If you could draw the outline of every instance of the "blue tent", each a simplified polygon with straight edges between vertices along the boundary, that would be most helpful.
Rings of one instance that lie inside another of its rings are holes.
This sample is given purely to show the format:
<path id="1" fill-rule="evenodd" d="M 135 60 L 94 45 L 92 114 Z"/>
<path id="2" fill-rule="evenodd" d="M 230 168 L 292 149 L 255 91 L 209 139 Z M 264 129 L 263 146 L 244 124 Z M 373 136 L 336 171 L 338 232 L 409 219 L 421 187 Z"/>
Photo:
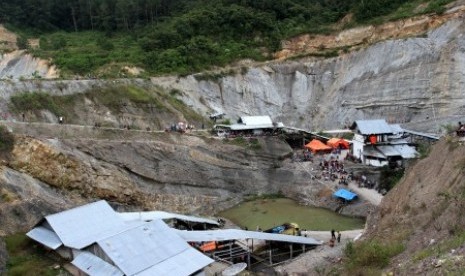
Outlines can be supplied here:
<path id="1" fill-rule="evenodd" d="M 356 198 L 357 198 L 357 194 L 351 192 L 345 189 L 340 189 L 334 193 L 333 196 L 336 197 L 344 199 L 350 201 Z"/>

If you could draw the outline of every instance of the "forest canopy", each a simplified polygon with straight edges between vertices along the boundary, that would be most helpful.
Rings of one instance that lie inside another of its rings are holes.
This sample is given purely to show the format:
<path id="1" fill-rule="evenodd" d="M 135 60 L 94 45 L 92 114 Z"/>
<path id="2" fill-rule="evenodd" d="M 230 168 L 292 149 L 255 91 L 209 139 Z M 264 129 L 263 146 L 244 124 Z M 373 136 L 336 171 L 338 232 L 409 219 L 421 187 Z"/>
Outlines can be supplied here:
<path id="1" fill-rule="evenodd" d="M 268 54 L 279 49 L 281 40 L 302 33 L 323 33 L 331 31 L 330 26 L 349 13 L 353 14 L 356 22 L 366 22 L 394 12 L 400 8 L 428 3 L 429 11 L 438 12 L 449 0 L 249 0 L 2 0 L 0 7 L 0 22 L 23 34 L 20 38 L 41 36 L 40 47 L 32 51 L 35 55 L 52 59 L 63 70 L 80 74 L 94 72 L 108 63 L 127 63 L 143 67 L 151 73 L 187 73 L 205 69 L 215 65 L 221 66 L 238 59 L 249 58 L 257 60 L 266 59 Z"/>

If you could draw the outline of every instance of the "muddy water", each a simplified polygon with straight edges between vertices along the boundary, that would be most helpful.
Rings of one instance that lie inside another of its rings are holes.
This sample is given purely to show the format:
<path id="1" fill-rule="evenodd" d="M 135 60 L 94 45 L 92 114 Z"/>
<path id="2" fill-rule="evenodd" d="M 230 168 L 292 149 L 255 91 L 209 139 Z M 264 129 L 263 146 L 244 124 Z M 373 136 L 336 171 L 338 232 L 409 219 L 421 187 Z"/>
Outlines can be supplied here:
<path id="1" fill-rule="evenodd" d="M 365 220 L 358 218 L 354 218 L 340 215 L 332 211 L 326 209 L 311 207 L 301 205 L 290 199 L 282 198 L 276 199 L 260 199 L 252 201 L 244 202 L 232 208 L 218 214 L 218 216 L 224 217 L 232 221 L 243 228 L 247 227 L 250 230 L 256 230 L 258 225 L 264 230 L 268 229 L 286 222 L 292 222 L 296 223 L 303 229 L 318 231 L 335 229 L 336 230 L 351 230 L 364 228 Z"/>

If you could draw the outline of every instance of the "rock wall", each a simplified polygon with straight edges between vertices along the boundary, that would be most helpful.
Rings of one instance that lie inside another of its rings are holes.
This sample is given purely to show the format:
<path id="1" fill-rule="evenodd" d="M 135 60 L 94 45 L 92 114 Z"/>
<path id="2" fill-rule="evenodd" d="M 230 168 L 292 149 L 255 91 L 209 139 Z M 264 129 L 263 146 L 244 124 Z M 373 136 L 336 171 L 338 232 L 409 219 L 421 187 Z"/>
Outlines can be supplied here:
<path id="1" fill-rule="evenodd" d="M 224 112 L 233 119 L 241 115 L 270 115 L 275 121 L 281 121 L 286 125 L 301 127 L 315 130 L 322 129 L 341 128 L 357 119 L 384 118 L 393 123 L 414 123 L 422 131 L 440 132 L 442 124 L 452 121 L 454 124 L 465 115 L 465 100 L 463 93 L 465 82 L 464 70 L 465 66 L 465 24 L 462 17 L 450 21 L 438 28 L 429 32 L 425 36 L 381 42 L 367 48 L 329 59 L 305 58 L 300 60 L 271 63 L 246 70 L 237 70 L 235 74 L 208 81 L 199 79 L 199 74 L 183 78 L 167 77 L 151 79 L 154 84 L 178 89 L 184 92 L 184 101 L 204 112 L 215 110 Z"/>

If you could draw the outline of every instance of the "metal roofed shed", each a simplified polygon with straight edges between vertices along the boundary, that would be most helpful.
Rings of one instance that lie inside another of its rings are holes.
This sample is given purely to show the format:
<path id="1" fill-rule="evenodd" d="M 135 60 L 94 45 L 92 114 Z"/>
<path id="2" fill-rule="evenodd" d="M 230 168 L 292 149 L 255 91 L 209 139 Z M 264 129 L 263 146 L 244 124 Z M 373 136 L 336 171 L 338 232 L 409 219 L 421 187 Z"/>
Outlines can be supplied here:
<path id="1" fill-rule="evenodd" d="M 270 117 L 268 116 L 241 116 L 238 122 L 239 124 L 243 124 L 249 126 L 264 126 L 273 127 L 273 123 Z"/>
<path id="2" fill-rule="evenodd" d="M 159 275 L 164 275 L 162 271 L 169 271 L 176 266 L 183 266 L 178 275 L 189 275 L 201 269 L 214 261 L 207 257 L 200 252 L 191 247 L 169 227 L 161 220 L 156 220 L 107 238 L 97 242 L 100 247 L 115 264 L 120 269 L 127 275 Z"/>
<path id="3" fill-rule="evenodd" d="M 415 158 L 419 156 L 420 155 L 416 150 L 415 148 L 406 144 L 402 144 L 400 145 L 396 145 L 394 146 L 397 151 L 399 151 L 403 159 L 404 158 Z"/>
<path id="4" fill-rule="evenodd" d="M 217 226 L 220 224 L 214 220 L 197 217 L 178 214 L 161 211 L 149 211 L 147 212 L 123 212 L 117 214 L 125 221 L 148 221 L 160 219 L 175 219 L 192 222 L 212 224 Z"/>
<path id="5" fill-rule="evenodd" d="M 82 251 L 77 255 L 71 263 L 82 271 L 91 276 L 103 276 L 101 275 L 110 276 L 122 276 L 125 274 L 116 267 L 106 262 L 100 258 L 88 252 Z"/>
<path id="6" fill-rule="evenodd" d="M 223 230 L 194 231 L 176 230 L 176 233 L 185 240 L 191 242 L 223 241 L 232 240 L 240 240 L 253 239 L 268 240 L 284 242 L 305 244 L 310 245 L 321 245 L 323 241 L 319 241 L 313 238 L 307 237 L 278 234 L 269 233 L 234 229 L 227 229 Z"/>
<path id="7" fill-rule="evenodd" d="M 354 122 L 351 128 L 352 129 L 358 129 L 359 133 L 363 135 L 378 134 L 392 134 L 393 132 L 393 128 L 383 119 L 379 119 L 377 120 L 358 120 Z"/>
<path id="8" fill-rule="evenodd" d="M 358 197 L 357 194 L 354 193 L 345 189 L 340 189 L 334 193 L 333 196 L 336 197 L 341 198 L 348 201 L 351 201 L 357 198 Z"/>
<path id="9" fill-rule="evenodd" d="M 116 213 L 106 201 L 103 200 L 81 206 L 55 214 L 44 217 L 65 246 L 76 249 L 81 249 L 99 240 L 123 231 L 135 226 L 126 224 L 124 222 Z"/>
<path id="10" fill-rule="evenodd" d="M 386 159 L 386 156 L 382 153 L 376 150 L 376 149 L 372 147 L 368 147 L 364 149 L 363 154 L 364 156 L 368 156 L 382 159 Z"/>
<path id="11" fill-rule="evenodd" d="M 400 152 L 396 150 L 396 147 L 388 145 L 384 145 L 380 146 L 377 146 L 377 149 L 383 153 L 386 157 L 399 156 L 401 156 L 401 154 Z"/>
<path id="12" fill-rule="evenodd" d="M 135 274 L 137 276 L 169 275 L 183 276 L 184 275 L 190 275 L 214 262 L 212 259 L 206 256 L 193 248 L 190 248 L 171 258 L 163 261 L 139 273 Z"/>
<path id="13" fill-rule="evenodd" d="M 60 239 L 56 234 L 56 233 L 44 227 L 40 226 L 38 226 L 29 231 L 29 232 L 25 234 L 30 238 L 51 249 L 55 250 L 61 246 L 63 244 Z"/>

